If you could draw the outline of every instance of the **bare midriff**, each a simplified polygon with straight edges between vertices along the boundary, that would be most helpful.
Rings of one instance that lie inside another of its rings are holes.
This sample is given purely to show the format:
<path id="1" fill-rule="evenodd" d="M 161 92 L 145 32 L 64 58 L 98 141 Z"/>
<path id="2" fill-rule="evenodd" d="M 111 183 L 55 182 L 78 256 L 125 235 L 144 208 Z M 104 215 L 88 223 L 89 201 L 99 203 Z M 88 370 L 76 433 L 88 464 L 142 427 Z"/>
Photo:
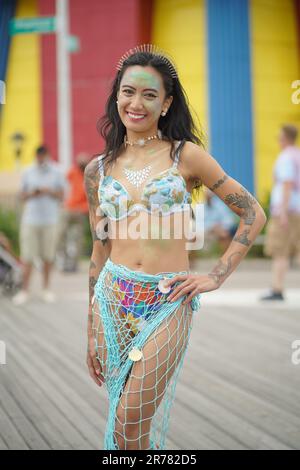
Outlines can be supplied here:
<path id="1" fill-rule="evenodd" d="M 189 262 L 187 245 L 189 241 L 188 235 L 189 227 L 189 211 L 184 212 L 180 212 L 166 216 L 156 216 L 144 212 L 140 212 L 136 215 L 129 216 L 125 219 L 117 221 L 110 221 L 110 230 L 115 231 L 115 238 L 111 238 L 111 250 L 110 257 L 113 262 L 124 265 L 131 269 L 138 270 L 151 274 L 156 274 L 160 272 L 169 272 L 180 271 L 189 269 Z"/>

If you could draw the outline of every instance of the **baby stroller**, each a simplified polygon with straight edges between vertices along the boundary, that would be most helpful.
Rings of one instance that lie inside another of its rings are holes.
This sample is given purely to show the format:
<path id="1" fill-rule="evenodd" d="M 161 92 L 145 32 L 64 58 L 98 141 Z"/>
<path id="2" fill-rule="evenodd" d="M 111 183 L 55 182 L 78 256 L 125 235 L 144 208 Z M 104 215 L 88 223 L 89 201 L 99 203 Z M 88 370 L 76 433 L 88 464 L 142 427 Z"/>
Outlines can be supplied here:
<path id="1" fill-rule="evenodd" d="M 21 288 L 23 275 L 22 263 L 0 240 L 0 293 L 4 295 L 13 295 Z"/>

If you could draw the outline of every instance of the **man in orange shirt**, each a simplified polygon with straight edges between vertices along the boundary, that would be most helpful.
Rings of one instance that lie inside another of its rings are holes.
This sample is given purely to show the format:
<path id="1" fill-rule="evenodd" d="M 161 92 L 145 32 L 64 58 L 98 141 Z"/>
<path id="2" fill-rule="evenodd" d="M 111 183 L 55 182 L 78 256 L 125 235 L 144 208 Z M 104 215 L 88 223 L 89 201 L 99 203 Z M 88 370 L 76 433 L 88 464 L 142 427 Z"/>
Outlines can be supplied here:
<path id="1" fill-rule="evenodd" d="M 64 202 L 63 210 L 61 214 L 60 234 L 57 258 L 58 264 L 61 269 L 66 272 L 75 272 L 78 267 L 78 263 L 82 250 L 84 234 L 84 229 L 88 215 L 88 204 L 84 187 L 84 171 L 86 166 L 89 161 L 88 155 L 84 153 L 79 153 L 76 158 L 75 164 L 71 167 L 66 176 L 69 186 L 69 193 Z"/>

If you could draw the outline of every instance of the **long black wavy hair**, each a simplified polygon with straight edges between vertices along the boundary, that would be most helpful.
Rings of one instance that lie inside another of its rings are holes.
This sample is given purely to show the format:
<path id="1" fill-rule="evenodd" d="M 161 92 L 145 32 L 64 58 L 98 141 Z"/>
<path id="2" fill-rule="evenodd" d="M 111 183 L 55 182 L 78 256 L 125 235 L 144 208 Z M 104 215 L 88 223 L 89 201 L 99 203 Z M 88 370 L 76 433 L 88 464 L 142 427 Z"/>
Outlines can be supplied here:
<path id="1" fill-rule="evenodd" d="M 190 141 L 204 147 L 204 135 L 201 127 L 196 127 L 188 106 L 188 99 L 179 79 L 172 77 L 171 71 L 172 65 L 167 57 L 162 58 L 157 55 L 150 52 L 144 52 L 138 51 L 126 58 L 123 62 L 121 70 L 118 70 L 111 87 L 111 91 L 105 106 L 105 114 L 98 120 L 97 127 L 98 131 L 105 141 L 105 149 L 100 153 L 104 154 L 103 161 L 109 164 L 116 160 L 124 147 L 124 137 L 126 133 L 126 128 L 120 118 L 116 104 L 117 96 L 122 78 L 125 72 L 128 67 L 137 65 L 144 66 L 151 66 L 157 70 L 161 75 L 166 95 L 165 99 L 172 95 L 173 97 L 168 113 L 164 116 L 160 116 L 158 123 L 158 127 L 161 131 L 164 139 L 171 142 L 170 157 L 173 161 L 175 156 L 175 148 L 174 141 L 177 140 Z M 196 184 L 194 195 L 198 198 L 197 190 L 203 187 L 199 181 L 200 185 Z"/>

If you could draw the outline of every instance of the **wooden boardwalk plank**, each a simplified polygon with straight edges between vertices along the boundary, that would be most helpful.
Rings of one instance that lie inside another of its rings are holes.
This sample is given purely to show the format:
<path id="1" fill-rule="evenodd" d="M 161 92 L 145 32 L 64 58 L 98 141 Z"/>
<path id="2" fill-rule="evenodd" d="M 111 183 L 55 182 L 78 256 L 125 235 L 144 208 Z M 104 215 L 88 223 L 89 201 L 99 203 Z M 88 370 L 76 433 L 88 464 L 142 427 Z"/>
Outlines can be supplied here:
<path id="1" fill-rule="evenodd" d="M 0 384 L 0 391 L 1 401 L 2 405 L 4 405 L 6 413 L 11 422 L 14 426 L 19 432 L 22 437 L 27 444 L 29 448 L 42 450 L 49 449 L 49 444 L 45 441 L 36 427 L 36 424 L 31 420 L 30 420 L 28 415 L 20 404 L 15 400 L 13 395 Z"/>
<path id="2" fill-rule="evenodd" d="M 6 445 L 8 449 L 19 450 L 27 450 L 29 449 L 28 445 L 17 429 L 14 424 L 5 411 L 5 404 L 0 400 L 0 421 L 1 439 Z"/>
<path id="3" fill-rule="evenodd" d="M 86 429 L 85 416 L 74 406 L 70 400 L 73 391 L 68 385 L 63 377 L 56 374 L 51 367 L 46 367 L 45 363 L 36 358 L 36 354 L 29 354 L 27 349 L 23 346 L 20 333 L 14 326 L 14 337 L 19 343 L 18 351 L 14 350 L 13 354 L 17 361 L 23 360 L 24 367 L 28 375 L 31 379 L 32 386 L 39 387 L 48 399 L 47 404 L 49 413 L 51 412 L 51 417 L 55 414 L 55 422 L 61 422 L 61 428 L 66 430 L 66 440 L 70 442 L 74 448 L 93 448 L 85 438 L 84 433 Z M 96 445 L 96 439 L 89 426 L 90 438 L 90 442 Z M 42 351 L 36 348 L 40 355 Z"/>
<path id="4" fill-rule="evenodd" d="M 247 307 L 247 296 L 239 308 L 236 301 L 228 307 L 228 290 L 225 305 L 205 305 L 204 295 L 201 309 L 195 316 L 190 342 L 179 377 L 171 414 L 167 445 L 170 449 L 300 449 L 300 404 L 299 400 L 300 380 L 299 367 L 291 363 L 291 341 L 300 338 L 300 315 L 295 309 L 273 308 L 267 305 Z M 57 305 L 45 304 L 35 298 L 23 308 L 15 308 L 8 299 L 0 298 L 0 339 L 7 343 L 7 364 L 0 366 L 0 449 L 101 449 L 108 411 L 108 399 L 106 389 L 97 387 L 89 376 L 86 365 L 87 276 L 84 272 L 73 276 L 63 276 L 56 272 L 54 281 L 61 294 Z M 249 273 L 249 286 L 253 274 Z M 245 285 L 247 273 L 243 273 Z"/>

